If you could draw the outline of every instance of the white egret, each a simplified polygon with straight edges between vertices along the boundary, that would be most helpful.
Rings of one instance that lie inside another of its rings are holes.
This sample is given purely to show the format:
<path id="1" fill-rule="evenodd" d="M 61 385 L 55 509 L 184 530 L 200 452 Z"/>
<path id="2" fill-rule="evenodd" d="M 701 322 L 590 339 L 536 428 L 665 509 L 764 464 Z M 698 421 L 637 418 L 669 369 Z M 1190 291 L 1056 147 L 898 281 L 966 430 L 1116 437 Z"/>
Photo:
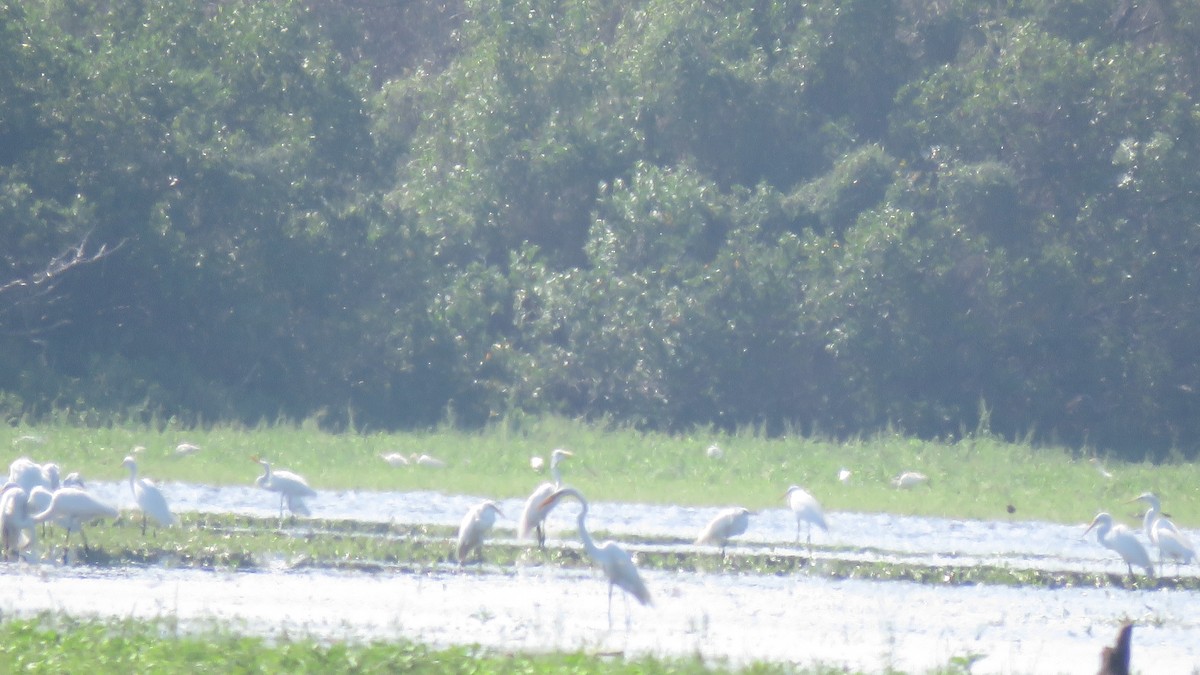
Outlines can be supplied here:
<path id="1" fill-rule="evenodd" d="M 168 527 L 176 523 L 176 519 L 158 486 L 146 478 L 137 478 L 138 469 L 136 461 L 133 456 L 127 456 L 123 461 L 122 466 L 130 470 L 130 487 L 136 502 L 142 514 L 142 533 L 145 534 L 147 525 L 147 516 L 153 519 L 159 527 Z"/>
<path id="2" fill-rule="evenodd" d="M 839 470 L 838 475 L 838 480 L 843 484 L 849 484 L 851 478 L 853 474 L 849 469 L 843 467 Z"/>
<path id="3" fill-rule="evenodd" d="M 408 466 L 409 462 L 405 456 L 397 452 L 390 452 L 392 453 L 380 454 L 381 459 L 392 467 L 397 467 Z"/>
<path id="4" fill-rule="evenodd" d="M 280 518 L 283 519 L 284 505 L 285 501 L 290 512 L 294 515 L 309 516 L 310 512 L 304 499 L 316 496 L 316 492 L 309 486 L 304 478 L 292 472 L 283 470 L 273 471 L 269 462 L 257 457 L 250 458 L 264 468 L 264 474 L 256 479 L 256 485 L 261 488 L 280 493 Z"/>
<path id="5" fill-rule="evenodd" d="M 891 482 L 892 486 L 898 489 L 909 489 L 929 482 L 929 478 L 923 473 L 912 471 L 906 471 L 893 478 Z"/>
<path id="6" fill-rule="evenodd" d="M 504 516 L 494 501 L 484 501 L 470 509 L 463 518 L 459 530 L 456 551 L 459 564 L 463 565 L 473 550 L 478 554 L 479 563 L 483 562 L 482 547 L 484 540 L 491 530 L 493 526 L 497 515 Z"/>
<path id="7" fill-rule="evenodd" d="M 706 450 L 706 455 L 709 459 L 718 460 L 723 458 L 724 452 L 717 443 L 712 443 Z"/>
<path id="8" fill-rule="evenodd" d="M 572 453 L 563 449 L 554 449 L 551 454 L 550 467 L 552 482 L 545 482 L 538 486 L 526 501 L 520 519 L 518 529 L 518 539 L 528 539 L 531 532 L 536 534 L 539 548 L 544 547 L 545 536 L 544 522 L 553 506 L 546 507 L 542 506 L 548 497 L 561 487 L 562 481 L 559 465 L 565 458 L 574 457 Z"/>
<path id="9" fill-rule="evenodd" d="M 8 558 L 10 552 L 15 553 L 19 559 L 21 550 L 30 549 L 36 544 L 36 523 L 30 515 L 28 493 L 16 483 L 9 482 L 5 485 L 0 495 L 0 548 L 3 552 L 4 559 Z"/>
<path id="10" fill-rule="evenodd" d="M 730 538 L 742 534 L 747 530 L 751 513 L 748 509 L 740 507 L 732 507 L 720 511 L 708 524 L 705 529 L 695 541 L 696 545 L 710 544 L 719 546 L 723 558 L 726 547 Z"/>
<path id="11" fill-rule="evenodd" d="M 1105 547 L 1117 552 L 1126 563 L 1131 578 L 1134 574 L 1131 566 L 1136 565 L 1145 569 L 1149 577 L 1154 577 L 1153 565 L 1148 553 L 1132 532 L 1122 525 L 1114 523 L 1112 516 L 1106 512 L 1100 512 L 1093 520 L 1084 533 L 1085 535 L 1094 528 L 1096 529 L 1098 542 Z"/>
<path id="12" fill-rule="evenodd" d="M 86 488 L 84 480 L 80 472 L 72 472 L 62 479 L 61 487 L 67 487 Z"/>
<path id="13" fill-rule="evenodd" d="M 1149 508 L 1145 514 L 1143 524 L 1144 530 L 1151 542 L 1159 548 L 1160 556 L 1160 574 L 1165 573 L 1164 558 L 1173 558 L 1177 565 L 1181 563 L 1189 563 L 1195 558 L 1196 552 L 1190 539 L 1162 514 L 1160 500 L 1154 493 L 1146 492 L 1130 501 L 1140 501 L 1146 503 Z"/>
<path id="14" fill-rule="evenodd" d="M 89 547 L 82 526 L 87 523 L 100 518 L 110 517 L 115 518 L 118 514 L 117 509 L 100 501 L 82 489 L 65 487 L 54 492 L 46 509 L 32 516 L 35 522 L 44 522 L 54 520 L 64 524 L 67 530 L 67 544 L 71 532 L 78 530 L 83 539 L 85 550 Z"/>
<path id="15" fill-rule="evenodd" d="M 444 468 L 448 465 L 444 461 L 427 454 L 419 454 L 413 453 L 410 457 L 409 462 L 418 466 L 430 468 Z"/>
<path id="16" fill-rule="evenodd" d="M 612 625 L 611 608 L 613 587 L 616 586 L 632 595 L 643 605 L 652 605 L 650 594 L 628 553 L 613 541 L 608 541 L 598 546 L 593 541 L 586 527 L 585 520 L 589 510 L 589 503 L 580 492 L 573 488 L 563 488 L 553 493 L 542 502 L 540 506 L 548 510 L 553 507 L 563 498 L 568 496 L 575 497 L 580 503 L 582 507 L 577 517 L 579 535 L 585 550 L 591 558 L 601 566 L 609 581 L 608 594 L 608 616 L 610 630 Z M 626 597 L 626 624 L 629 624 L 628 600 Z"/>
<path id="17" fill-rule="evenodd" d="M 532 456 L 530 459 L 530 466 L 533 471 L 537 473 L 541 473 L 544 469 L 545 460 L 540 456 Z"/>
<path id="18" fill-rule="evenodd" d="M 177 457 L 183 457 L 193 455 L 201 451 L 201 447 L 189 442 L 181 442 L 175 448 L 174 452 Z"/>
<path id="19" fill-rule="evenodd" d="M 812 526 L 816 525 L 828 533 L 828 526 L 826 522 L 823 510 L 819 502 L 811 494 L 801 487 L 794 485 L 789 487 L 784 496 L 789 506 L 794 513 L 797 522 L 796 533 L 796 542 L 799 542 L 801 523 L 807 524 L 807 540 L 810 556 L 812 555 L 811 532 Z"/>
<path id="20" fill-rule="evenodd" d="M 49 487 L 46 475 L 43 471 L 43 467 L 27 457 L 20 457 L 10 464 L 8 482 L 17 484 L 28 494 L 36 486 L 41 485 Z"/>

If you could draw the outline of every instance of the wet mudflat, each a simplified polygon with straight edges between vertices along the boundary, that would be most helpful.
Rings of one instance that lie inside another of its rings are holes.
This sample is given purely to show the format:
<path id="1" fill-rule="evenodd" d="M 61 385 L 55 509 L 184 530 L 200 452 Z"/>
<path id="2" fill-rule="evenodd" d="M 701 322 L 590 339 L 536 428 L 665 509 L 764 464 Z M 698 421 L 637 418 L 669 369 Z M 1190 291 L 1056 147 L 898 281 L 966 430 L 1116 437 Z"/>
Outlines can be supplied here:
<path id="1" fill-rule="evenodd" d="M 1122 618 L 1135 620 L 1135 666 L 1144 672 L 1189 673 L 1200 663 L 1200 593 L 1178 589 L 1058 588 L 979 585 L 954 586 L 828 578 L 820 569 L 831 558 L 931 560 L 1118 572 L 1124 568 L 1109 551 L 1081 538 L 1083 528 L 1031 522 L 968 521 L 831 513 L 831 533 L 816 532 L 817 559 L 813 566 L 785 575 L 686 572 L 643 569 L 656 606 L 631 605 L 628 629 L 623 595 L 614 594 L 612 630 L 607 622 L 607 587 L 599 572 L 542 564 L 536 554 L 510 567 L 435 565 L 410 574 L 387 568 L 375 573 L 293 568 L 287 559 L 253 572 L 23 563 L 0 566 L 0 610 L 9 615 L 51 610 L 84 616 L 172 618 L 184 629 L 214 621 L 259 635 L 309 635 L 328 640 L 406 638 L 436 645 L 477 643 L 500 650 L 583 650 L 596 653 L 695 655 L 737 665 L 759 660 L 809 665 L 824 662 L 873 672 L 893 668 L 918 672 L 947 664 L 951 658 L 981 655 L 974 672 L 1092 672 L 1101 646 L 1111 641 Z M 378 522 L 453 525 L 478 498 L 430 493 L 329 492 L 312 501 L 313 511 L 323 517 Z M 596 503 L 588 524 L 618 537 L 689 541 L 717 509 Z M 177 511 L 232 512 L 258 516 L 277 514 L 277 500 L 253 488 L 216 488 L 168 483 L 163 486 Z M 795 524 L 789 511 L 778 509 L 757 514 L 743 539 L 745 548 L 794 550 Z M 573 540 L 574 508 L 569 505 L 552 516 L 551 535 Z M 127 484 L 95 485 L 93 491 L 125 509 L 131 506 Z M 692 548 L 684 543 L 632 545 L 632 549 Z M 520 512 L 519 501 L 502 502 L 508 521 Z"/>

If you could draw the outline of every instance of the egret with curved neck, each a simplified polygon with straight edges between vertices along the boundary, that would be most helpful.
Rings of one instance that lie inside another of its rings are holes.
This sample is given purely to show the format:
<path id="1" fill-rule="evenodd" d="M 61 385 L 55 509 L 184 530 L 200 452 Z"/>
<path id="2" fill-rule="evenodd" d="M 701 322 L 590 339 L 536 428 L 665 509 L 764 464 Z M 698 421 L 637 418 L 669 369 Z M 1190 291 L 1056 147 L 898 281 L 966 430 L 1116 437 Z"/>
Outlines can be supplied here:
<path id="1" fill-rule="evenodd" d="M 539 548 L 544 547 L 545 535 L 544 522 L 554 506 L 546 507 L 542 506 L 550 495 L 562 487 L 562 479 L 559 466 L 560 462 L 574 455 L 568 451 L 561 449 L 555 449 L 551 454 L 550 471 L 553 482 L 545 482 L 538 486 L 526 501 L 519 523 L 518 538 L 525 539 L 535 532 Z"/>
<path id="2" fill-rule="evenodd" d="M 585 521 L 589 510 L 589 503 L 579 491 L 573 488 L 562 488 L 553 493 L 541 503 L 542 508 L 552 507 L 565 497 L 574 497 L 581 503 L 581 509 L 577 517 L 579 536 L 588 555 L 601 566 L 609 581 L 608 594 L 608 617 L 610 630 L 612 625 L 611 608 L 613 587 L 617 586 L 636 598 L 642 605 L 652 605 L 651 597 L 632 560 L 628 553 L 613 541 L 607 541 L 600 545 L 596 545 L 587 529 Z M 626 623 L 628 627 L 630 616 L 626 597 Z"/>
<path id="3" fill-rule="evenodd" d="M 1149 507 L 1144 517 L 1143 528 L 1150 541 L 1160 549 L 1160 574 L 1165 573 L 1165 558 L 1173 558 L 1177 564 L 1191 562 L 1195 557 L 1195 549 L 1189 538 L 1175 526 L 1173 522 L 1161 512 L 1161 504 L 1159 499 L 1154 493 L 1146 492 L 1130 501 L 1141 501 Z"/>

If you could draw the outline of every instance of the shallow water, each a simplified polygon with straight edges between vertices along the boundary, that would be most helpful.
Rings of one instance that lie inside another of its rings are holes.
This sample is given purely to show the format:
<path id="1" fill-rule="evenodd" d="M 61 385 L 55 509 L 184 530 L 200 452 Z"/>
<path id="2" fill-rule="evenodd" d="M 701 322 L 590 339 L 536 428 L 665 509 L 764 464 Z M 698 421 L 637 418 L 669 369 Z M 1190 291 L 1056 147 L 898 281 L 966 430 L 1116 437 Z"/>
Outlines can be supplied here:
<path id="1" fill-rule="evenodd" d="M 650 571 L 644 574 L 655 598 L 655 607 L 630 606 L 630 628 L 625 628 L 623 597 L 613 598 L 613 630 L 608 628 L 605 583 L 593 572 L 539 566 L 487 573 L 444 571 L 418 575 L 352 574 L 321 571 L 229 573 L 192 570 L 63 568 L 46 566 L 5 566 L 0 573 L 0 607 L 8 616 L 50 609 L 74 615 L 178 619 L 184 631 L 216 621 L 256 635 L 310 635 L 322 640 L 407 638 L 435 645 L 480 644 L 504 651 L 560 649 L 684 656 L 699 654 L 712 661 L 737 665 L 759 660 L 807 665 L 825 663 L 872 671 L 894 668 L 919 672 L 969 654 L 985 654 L 974 672 L 1094 672 L 1101 644 L 1111 643 L 1120 617 L 1144 621 L 1135 631 L 1134 665 L 1146 673 L 1188 673 L 1200 660 L 1200 620 L 1195 612 L 1197 593 L 1170 591 L 1048 590 L 999 587 L 934 587 L 905 583 L 833 580 L 802 575 L 788 577 L 684 574 Z"/>
<path id="2" fill-rule="evenodd" d="M 504 651 L 565 649 L 703 657 L 739 664 L 762 660 L 808 665 L 823 663 L 873 671 L 895 668 L 919 672 L 969 654 L 985 655 L 973 672 L 1095 672 L 1100 646 L 1111 643 L 1121 619 L 1136 619 L 1134 665 L 1145 673 L 1189 673 L 1200 663 L 1200 592 L 1178 590 L 1058 589 L 985 586 L 946 587 L 901 582 L 840 580 L 802 572 L 787 576 L 643 572 L 655 598 L 655 607 L 631 606 L 631 629 L 624 628 L 625 597 L 617 590 L 613 605 L 614 630 L 608 630 L 606 585 L 599 572 L 527 565 L 460 572 L 449 565 L 426 574 L 350 573 L 313 570 L 246 572 L 128 568 L 103 569 L 20 564 L 0 566 L 0 610 L 11 615 L 54 609 L 77 615 L 169 617 L 188 628 L 216 620 L 247 632 L 269 636 L 307 634 L 325 640 L 407 638 L 436 645 L 477 643 Z M 1028 521 L 997 522 L 829 513 L 830 532 L 814 532 L 818 560 L 831 555 L 868 559 L 1124 572 L 1124 564 L 1076 527 Z M 480 497 L 423 492 L 394 493 L 322 492 L 310 504 L 316 517 L 413 524 L 454 525 Z M 589 517 L 589 527 L 619 537 L 693 538 L 718 509 L 595 502 Z M 277 497 L 252 487 L 211 487 L 167 482 L 162 486 L 175 510 L 270 516 L 278 514 Z M 740 546 L 794 548 L 795 520 L 781 507 L 756 514 Z M 550 535 L 576 541 L 573 503 L 551 514 Z M 127 482 L 91 486 L 96 495 L 124 509 L 133 505 Z M 500 505 L 509 518 L 497 523 L 512 528 L 522 500 L 505 500 Z"/>
<path id="3" fill-rule="evenodd" d="M 1097 544 L 1094 533 L 1084 539 L 1085 522 L 1072 526 L 1036 521 L 991 521 L 834 512 L 826 514 L 830 532 L 814 531 L 812 537 L 818 559 L 834 548 L 840 558 L 967 565 L 988 564 L 1017 568 L 1120 573 L 1126 568 L 1117 555 Z M 309 504 L 315 517 L 406 524 L 430 524 L 457 526 L 465 512 L 484 497 L 428 492 L 321 491 Z M 592 502 L 587 523 L 590 529 L 619 539 L 621 535 L 692 540 L 720 508 Z M 176 512 L 220 512 L 269 517 L 279 513 L 279 497 L 252 486 L 209 486 L 167 482 L 161 486 Z M 791 511 L 782 508 L 764 510 L 752 517 L 748 532 L 734 540 L 732 546 L 795 547 L 796 525 Z M 548 536 L 575 539 L 576 505 L 569 503 L 551 513 L 548 525 Z M 127 483 L 102 483 L 88 487 L 95 495 L 123 509 L 135 508 Z M 524 504 L 521 499 L 498 500 L 505 517 L 497 519 L 496 528 L 514 529 Z M 1180 567 L 1181 576 L 1200 576 L 1200 565 Z M 1200 533 L 1188 532 L 1194 541 L 1200 541 Z M 1136 527 L 1134 514 L 1124 520 Z"/>

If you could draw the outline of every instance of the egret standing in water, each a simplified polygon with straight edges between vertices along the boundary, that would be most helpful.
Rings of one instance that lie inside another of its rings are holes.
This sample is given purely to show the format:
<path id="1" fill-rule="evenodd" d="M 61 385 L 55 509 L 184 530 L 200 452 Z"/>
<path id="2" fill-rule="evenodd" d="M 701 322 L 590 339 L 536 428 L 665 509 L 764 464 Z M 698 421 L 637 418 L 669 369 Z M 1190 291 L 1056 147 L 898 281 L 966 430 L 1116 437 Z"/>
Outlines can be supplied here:
<path id="1" fill-rule="evenodd" d="M 10 482 L 5 484 L 0 494 L 0 546 L 3 552 L 3 558 L 7 560 L 10 552 L 15 553 L 18 559 L 22 550 L 33 548 L 36 543 L 36 523 L 30 514 L 28 493 L 18 483 Z"/>
<path id="2" fill-rule="evenodd" d="M 542 508 L 548 510 L 552 508 L 564 497 L 575 497 L 580 503 L 582 507 L 577 517 L 579 535 L 585 550 L 591 558 L 601 566 L 609 581 L 608 592 L 608 617 L 610 630 L 612 625 L 611 608 L 613 587 L 616 586 L 632 595 L 643 605 L 652 605 L 651 597 L 632 560 L 627 552 L 614 542 L 608 541 L 598 546 L 593 541 L 586 527 L 585 521 L 589 508 L 589 504 L 582 494 L 573 488 L 563 488 L 553 493 L 540 504 Z M 630 616 L 626 597 L 626 625 L 629 626 Z"/>
<path id="3" fill-rule="evenodd" d="M 1151 543 L 1159 547 L 1160 557 L 1160 575 L 1165 572 L 1164 559 L 1169 557 L 1175 560 L 1177 565 L 1191 562 L 1195 557 L 1195 549 L 1190 539 L 1171 522 L 1161 511 L 1160 500 L 1154 493 L 1146 492 L 1130 501 L 1141 501 L 1147 504 L 1149 508 L 1145 514 L 1143 524 L 1144 530 Z"/>
<path id="4" fill-rule="evenodd" d="M 310 497 L 315 497 L 316 493 L 301 476 L 292 472 L 283 470 L 273 471 L 269 462 L 256 456 L 251 459 L 264 468 L 264 474 L 256 479 L 256 485 L 263 489 L 278 492 L 280 496 L 280 519 L 283 518 L 285 500 L 289 511 L 294 515 L 309 516 L 311 514 L 304 500 Z"/>
<path id="5" fill-rule="evenodd" d="M 518 526 L 518 539 L 528 539 L 531 533 L 535 531 L 539 548 L 544 547 L 545 536 L 544 522 L 554 505 L 545 508 L 543 505 L 548 497 L 561 487 L 562 481 L 559 465 L 564 459 L 573 456 L 568 450 L 556 449 L 551 453 L 550 466 L 550 471 L 553 482 L 545 482 L 538 486 L 525 503 Z"/>
<path id="6" fill-rule="evenodd" d="M 784 495 L 790 508 L 794 513 L 797 522 L 796 533 L 796 542 L 799 543 L 800 533 L 800 527 L 802 523 L 807 524 L 807 544 L 809 549 L 810 557 L 812 556 L 811 531 L 813 524 L 828 532 L 828 528 L 821 505 L 809 492 L 799 486 L 791 485 Z"/>
<path id="7" fill-rule="evenodd" d="M 493 526 L 497 515 L 504 516 L 494 501 L 484 501 L 469 510 L 460 524 L 456 550 L 458 563 L 463 566 L 473 549 L 477 553 L 479 562 L 483 563 L 482 548 L 484 540 L 491 530 Z"/>
<path id="8" fill-rule="evenodd" d="M 142 514 L 142 535 L 146 533 L 147 517 L 152 518 L 159 527 L 168 527 L 176 523 L 176 519 L 159 488 L 151 481 L 145 478 L 137 478 L 138 469 L 136 461 L 133 456 L 127 456 L 124 460 L 122 466 L 130 471 L 130 487 L 138 507 Z"/>
<path id="9" fill-rule="evenodd" d="M 66 545 L 69 551 L 69 538 L 72 531 L 79 531 L 87 552 L 88 545 L 82 525 L 100 518 L 114 518 L 118 516 L 117 509 L 100 501 L 82 489 L 65 487 L 54 492 L 46 509 L 32 516 L 35 521 L 41 523 L 51 519 L 62 523 L 67 530 Z M 64 551 L 64 562 L 67 555 Z"/>
<path id="10" fill-rule="evenodd" d="M 696 545 L 711 544 L 719 546 L 723 559 L 728 541 L 733 537 L 744 533 L 748 527 L 749 517 L 751 513 L 748 509 L 740 507 L 734 507 L 720 511 L 710 522 L 695 542 Z"/>
<path id="11" fill-rule="evenodd" d="M 1100 512 L 1093 520 L 1084 533 L 1085 537 L 1094 527 L 1096 529 L 1098 542 L 1105 547 L 1118 553 L 1126 563 L 1130 576 L 1134 576 L 1132 566 L 1137 565 L 1145 569 L 1150 577 L 1154 578 L 1154 572 L 1151 560 L 1146 550 L 1133 534 L 1123 525 L 1115 524 L 1110 513 Z"/>

